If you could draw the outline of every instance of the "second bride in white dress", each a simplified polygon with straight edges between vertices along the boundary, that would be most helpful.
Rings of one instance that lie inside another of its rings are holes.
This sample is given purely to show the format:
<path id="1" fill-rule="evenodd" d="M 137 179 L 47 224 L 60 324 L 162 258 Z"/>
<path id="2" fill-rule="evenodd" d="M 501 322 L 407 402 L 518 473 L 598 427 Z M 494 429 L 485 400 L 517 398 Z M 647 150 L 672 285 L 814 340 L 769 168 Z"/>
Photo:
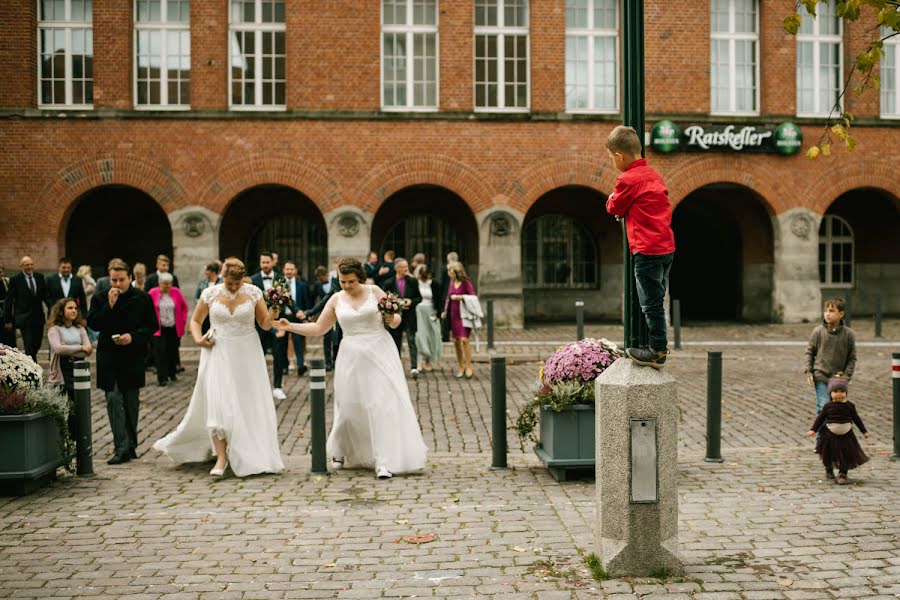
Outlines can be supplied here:
<path id="1" fill-rule="evenodd" d="M 375 469 L 378 478 L 390 478 L 393 474 L 420 471 L 425 467 L 427 449 L 412 405 L 402 364 L 394 341 L 385 328 L 385 322 L 378 308 L 378 300 L 386 295 L 379 287 L 364 284 L 365 274 L 360 261 L 346 257 L 338 263 L 338 274 L 342 291 L 332 296 L 314 324 L 292 324 L 283 319 L 275 323 L 275 328 L 307 336 L 322 335 L 333 327 L 336 320 L 340 323 L 343 335 L 334 369 L 334 412 L 333 425 L 327 443 L 327 452 L 332 458 L 332 468 L 341 468 L 344 464 Z M 397 313 L 387 325 L 398 327 L 402 319 Z"/>

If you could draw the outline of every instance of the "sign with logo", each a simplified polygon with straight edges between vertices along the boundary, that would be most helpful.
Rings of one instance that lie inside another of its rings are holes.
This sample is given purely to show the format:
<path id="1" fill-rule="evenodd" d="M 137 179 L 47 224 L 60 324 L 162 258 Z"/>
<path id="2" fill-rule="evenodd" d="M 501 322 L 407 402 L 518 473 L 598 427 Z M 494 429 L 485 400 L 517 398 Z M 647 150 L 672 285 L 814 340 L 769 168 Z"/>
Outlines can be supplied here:
<path id="1" fill-rule="evenodd" d="M 667 153 L 678 151 L 713 152 L 736 152 L 771 153 L 789 155 L 797 153 L 802 147 L 802 133 L 799 127 L 792 123 L 786 122 L 776 126 L 766 125 L 737 125 L 693 124 L 682 127 L 665 119 L 655 124 L 650 133 L 650 145 L 656 152 Z"/>

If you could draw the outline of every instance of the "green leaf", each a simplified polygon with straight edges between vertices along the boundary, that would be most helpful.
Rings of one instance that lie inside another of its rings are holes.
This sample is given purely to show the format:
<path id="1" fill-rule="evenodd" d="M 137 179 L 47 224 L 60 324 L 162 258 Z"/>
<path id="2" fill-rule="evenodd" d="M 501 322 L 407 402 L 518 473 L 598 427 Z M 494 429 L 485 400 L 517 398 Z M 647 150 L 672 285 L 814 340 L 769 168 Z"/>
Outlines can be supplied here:
<path id="1" fill-rule="evenodd" d="M 786 32 L 792 35 L 796 35 L 798 33 L 801 23 L 801 18 L 799 14 L 795 13 L 785 18 L 783 25 Z"/>
<path id="2" fill-rule="evenodd" d="M 801 0 L 801 4 L 802 3 L 806 9 L 808 14 L 816 18 L 816 6 L 819 0 Z"/>

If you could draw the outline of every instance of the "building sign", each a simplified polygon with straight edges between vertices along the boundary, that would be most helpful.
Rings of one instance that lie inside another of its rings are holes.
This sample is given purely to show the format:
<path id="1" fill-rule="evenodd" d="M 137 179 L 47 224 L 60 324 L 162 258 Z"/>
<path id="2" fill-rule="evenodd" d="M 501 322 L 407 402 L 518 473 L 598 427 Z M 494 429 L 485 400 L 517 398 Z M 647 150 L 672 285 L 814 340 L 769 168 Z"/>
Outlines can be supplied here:
<path id="1" fill-rule="evenodd" d="M 656 123 L 650 132 L 650 145 L 656 152 L 667 153 L 678 151 L 713 152 L 741 152 L 768 153 L 791 155 L 798 152 L 802 145 L 802 133 L 799 127 L 792 123 L 786 122 L 776 126 L 766 125 L 737 125 L 693 124 L 682 127 L 668 120 Z"/>

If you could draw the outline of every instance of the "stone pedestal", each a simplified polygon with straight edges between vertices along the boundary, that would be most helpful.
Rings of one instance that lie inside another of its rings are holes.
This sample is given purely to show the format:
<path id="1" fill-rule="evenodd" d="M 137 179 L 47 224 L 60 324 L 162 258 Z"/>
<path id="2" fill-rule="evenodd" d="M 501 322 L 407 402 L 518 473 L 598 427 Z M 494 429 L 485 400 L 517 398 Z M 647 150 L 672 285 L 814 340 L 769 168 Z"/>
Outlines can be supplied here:
<path id="1" fill-rule="evenodd" d="M 334 269 L 336 260 L 343 257 L 355 257 L 365 263 L 370 249 L 372 216 L 353 206 L 342 206 L 325 215 L 328 237 L 328 263 L 325 267 L 330 271 Z"/>
<path id="2" fill-rule="evenodd" d="M 635 365 L 631 360 L 624 358 L 617 361 L 596 380 L 596 482 L 597 506 L 595 536 L 595 550 L 603 567 L 611 577 L 677 575 L 684 573 L 678 553 L 678 494 L 677 439 L 678 411 L 675 379 L 663 370 Z"/>
<path id="3" fill-rule="evenodd" d="M 221 215 L 200 206 L 190 206 L 173 212 L 168 215 L 173 235 L 173 270 L 178 276 L 182 292 L 190 307 L 194 307 L 197 284 L 204 276 L 205 266 L 213 261 L 226 258 L 219 256 L 219 228 L 221 221 Z M 152 270 L 152 265 L 147 266 Z"/>
<path id="4" fill-rule="evenodd" d="M 819 226 L 822 216 L 804 208 L 795 208 L 773 217 L 773 229 L 775 236 L 773 286 L 773 320 L 786 323 L 807 321 L 816 322 L 821 318 L 821 293 L 818 266 Z"/>
<path id="5" fill-rule="evenodd" d="M 524 324 L 523 288 L 521 258 L 521 234 L 524 215 L 507 207 L 495 207 L 476 215 L 479 225 L 479 253 L 480 261 L 477 286 L 478 295 L 483 303 L 489 299 L 494 299 L 494 319 L 496 328 L 513 329 L 522 329 Z"/>

